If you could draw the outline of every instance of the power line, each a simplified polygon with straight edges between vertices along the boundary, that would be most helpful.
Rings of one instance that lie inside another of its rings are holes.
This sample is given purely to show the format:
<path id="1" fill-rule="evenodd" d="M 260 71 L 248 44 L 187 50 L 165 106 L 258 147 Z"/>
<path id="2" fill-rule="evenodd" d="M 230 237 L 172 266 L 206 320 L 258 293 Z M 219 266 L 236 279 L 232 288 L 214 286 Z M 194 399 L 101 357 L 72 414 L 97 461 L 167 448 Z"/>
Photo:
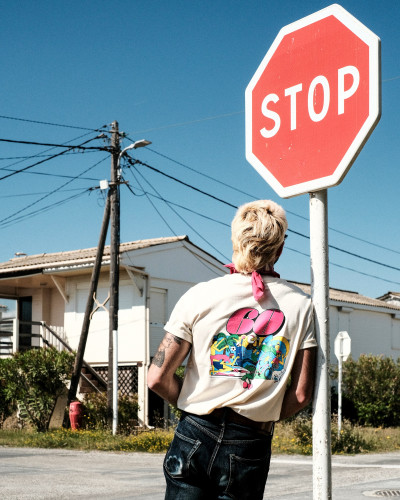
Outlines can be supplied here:
<path id="1" fill-rule="evenodd" d="M 54 194 L 72 182 L 80 177 L 80 176 L 96 167 L 99 164 L 103 162 L 106 158 L 102 159 L 73 178 L 69 180 L 57 188 L 50 192 L 46 194 L 37 200 L 29 204 L 23 208 L 4 218 L 0 220 L 0 226 L 2 226 L 16 215 L 17 215 L 30 208 L 50 196 Z"/>
<path id="2" fill-rule="evenodd" d="M 71 196 L 54 203 L 41 208 L 27 214 L 22 215 L 16 218 L 1 225 L 2 228 L 8 227 L 22 221 L 50 210 L 56 207 L 64 204 L 77 198 L 81 196 L 89 191 L 86 187 L 82 192 Z"/>
<path id="3" fill-rule="evenodd" d="M 14 171 L 11 173 L 2 177 L 0 177 L 0 181 L 10 177 L 17 174 L 25 171 L 38 165 L 65 154 L 72 149 L 76 149 L 77 147 L 81 148 L 84 145 L 98 138 L 99 137 L 95 137 L 83 142 L 82 144 L 78 146 L 74 145 L 75 146 L 69 146 L 66 150 L 39 161 L 33 164 L 18 170 Z M 4 139 L 0 139 L 1 142 Z M 66 147 L 65 145 L 61 147 Z"/>
<path id="4" fill-rule="evenodd" d="M 226 256 L 223 254 L 213 245 L 205 238 L 192 226 L 171 206 L 165 201 L 165 202 L 169 207 L 169 209 L 173 211 L 175 215 L 181 219 L 192 231 L 208 245 L 216 251 L 220 255 L 226 260 Z M 137 171 L 137 172 L 151 187 L 160 197 L 160 193 L 156 190 L 154 186 L 149 183 L 141 172 Z"/>
<path id="5" fill-rule="evenodd" d="M 222 185 L 231 189 L 237 192 L 245 195 L 253 199 L 257 199 L 254 196 L 240 189 L 228 184 L 227 183 L 197 170 L 164 154 L 156 151 L 153 149 L 148 147 L 147 149 L 156 154 L 164 158 L 197 174 Z M 328 229 L 332 231 L 364 243 L 400 255 L 400 251 L 395 250 L 379 244 L 364 239 L 345 232 L 334 228 L 329 226 Z M 309 218 L 298 214 L 290 210 L 286 210 L 286 212 L 292 215 L 307 221 L 309 222 Z"/>
<path id="6" fill-rule="evenodd" d="M 0 195 L 0 198 L 9 198 L 24 197 L 42 195 L 47 193 L 49 192 L 31 192 L 27 193 L 14 194 L 4 195 Z M 61 190 L 58 192 L 82 191 L 82 188 L 72 188 L 74 189 Z"/>
<path id="7" fill-rule="evenodd" d="M 4 157 L 0 157 L 0 161 L 11 160 L 20 160 L 20 162 L 33 158 L 49 157 L 51 155 L 38 154 L 36 155 L 22 156 Z M 66 154 L 68 155 L 73 155 L 82 154 L 82 151 L 71 151 Z M 86 151 L 86 153 L 94 153 L 97 151 L 93 150 L 89 150 L 91 151 Z M 50 148 L 53 149 L 55 148 Z"/>
<path id="8" fill-rule="evenodd" d="M 192 185 L 163 172 L 162 171 L 143 162 L 139 160 L 132 160 L 129 156 L 128 161 L 131 165 L 140 164 L 168 178 L 202 194 L 231 207 L 236 209 L 239 207 L 232 204 Z M 381 266 L 395 270 L 400 271 L 400 268 L 387 264 L 359 255 L 353 253 L 338 247 L 328 244 L 329 248 L 331 248 L 341 252 L 355 257 Z M 287 231 L 297 235 L 309 240 L 311 238 L 309 236 L 291 229 Z"/>
<path id="9" fill-rule="evenodd" d="M 57 174 L 45 172 L 39 172 L 33 171 L 35 172 L 29 171 L 25 171 L 24 173 L 32 175 L 36 175 L 47 176 L 57 178 L 67 178 L 72 179 L 75 177 L 74 176 L 63 174 Z M 97 181 L 99 180 L 97 178 L 85 177 L 80 177 L 81 180 Z M 14 172 L 19 172 L 19 171 L 11 169 L 6 168 L 3 170 Z"/>
<path id="10" fill-rule="evenodd" d="M 159 194 L 157 195 L 144 191 L 143 190 L 143 195 L 147 195 L 161 200 L 170 205 L 173 205 L 190 212 L 196 215 L 222 225 L 226 227 L 230 227 L 230 224 L 220 221 L 200 213 L 189 208 L 166 199 Z M 400 282 L 395 281 L 386 279 L 379 276 L 374 275 L 357 270 L 356 269 L 341 265 L 331 261 L 330 260 L 329 265 L 347 270 L 355 273 L 382 281 L 398 285 L 400 285 Z M 309 254 L 290 247 L 285 243 L 285 250 L 287 250 L 299 254 L 308 258 L 310 258 Z M 132 194 L 137 196 L 129 185 L 127 185 Z M 142 190 L 144 189 L 140 186 Z"/>
<path id="11" fill-rule="evenodd" d="M 175 237 L 177 235 L 172 228 L 168 223 L 166 220 L 158 210 L 157 208 L 150 199 L 149 196 L 146 195 L 146 197 L 153 208 L 169 229 Z M 140 182 L 133 174 L 133 172 L 131 172 L 135 180 L 141 188 L 143 191 L 143 189 L 140 184 Z M 131 193 L 134 194 L 132 188 L 131 188 L 128 183 L 127 186 Z"/>
<path id="12" fill-rule="evenodd" d="M 50 122 L 41 121 L 29 119 L 13 117 L 1 115 L 0 116 L 1 119 L 6 119 L 10 120 L 26 122 L 31 123 L 46 125 L 59 127 L 76 129 L 92 131 L 93 132 L 98 132 L 107 127 L 107 125 L 103 125 L 103 126 L 97 129 L 79 126 L 75 126 Z"/>
<path id="13" fill-rule="evenodd" d="M 34 145 L 45 146 L 55 148 L 63 148 L 66 146 L 63 144 L 45 143 L 32 141 L 16 140 L 10 139 L 0 138 L 0 142 L 14 143 L 17 144 Z M 95 150 L 102 151 L 109 151 L 109 148 L 105 147 L 85 147 L 82 145 L 86 143 L 82 143 L 81 145 L 75 145 L 70 147 L 69 149 Z M 100 137 L 95 137 L 98 138 Z"/>
<path id="14" fill-rule="evenodd" d="M 56 148 L 52 147 L 51 147 L 49 148 L 44 150 L 34 155 L 29 156 L 21 159 L 4 167 L 0 168 L 0 170 L 5 170 L 9 167 L 11 167 L 24 162 L 25 161 L 29 159 L 42 157 L 42 154 L 51 151 Z M 91 134 L 91 132 L 89 133 L 82 134 L 70 140 L 63 143 L 66 148 L 72 141 L 78 140 Z M 72 150 L 65 154 L 78 154 L 78 152 L 76 152 Z M 82 151 L 79 151 L 79 155 L 80 154 L 82 154 Z M 95 136 L 100 138 L 102 136 Z M 84 151 L 87 152 L 89 151 Z"/>

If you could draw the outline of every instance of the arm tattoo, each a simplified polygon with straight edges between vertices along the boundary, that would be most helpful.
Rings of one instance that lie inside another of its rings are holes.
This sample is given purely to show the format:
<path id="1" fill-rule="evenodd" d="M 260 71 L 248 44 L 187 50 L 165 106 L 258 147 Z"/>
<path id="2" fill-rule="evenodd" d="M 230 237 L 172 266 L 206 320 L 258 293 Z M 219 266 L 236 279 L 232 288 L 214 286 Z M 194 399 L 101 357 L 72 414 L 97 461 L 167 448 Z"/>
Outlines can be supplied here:
<path id="1" fill-rule="evenodd" d="M 165 350 L 168 349 L 171 345 L 173 341 L 179 345 L 181 345 L 182 341 L 180 338 L 174 335 L 167 333 L 163 339 L 156 354 L 155 355 L 151 363 L 160 368 L 163 366 L 165 359 Z"/>
<path id="2" fill-rule="evenodd" d="M 160 346 L 160 348 L 155 355 L 151 363 L 158 367 L 162 367 L 163 363 L 164 365 L 165 357 L 165 350 L 162 350 Z"/>

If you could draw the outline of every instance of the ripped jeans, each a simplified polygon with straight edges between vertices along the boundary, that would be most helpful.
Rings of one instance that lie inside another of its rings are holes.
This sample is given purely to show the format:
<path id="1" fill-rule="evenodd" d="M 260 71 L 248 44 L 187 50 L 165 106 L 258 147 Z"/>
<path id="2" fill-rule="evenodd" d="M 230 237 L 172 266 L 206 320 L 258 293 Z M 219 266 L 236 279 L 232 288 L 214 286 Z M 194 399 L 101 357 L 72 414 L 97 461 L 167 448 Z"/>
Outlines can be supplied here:
<path id="1" fill-rule="evenodd" d="M 182 417 L 177 427 L 174 438 L 164 460 L 164 473 L 167 484 L 165 500 L 216 500 L 241 499 L 262 500 L 270 464 L 272 435 L 259 432 L 249 427 L 230 422 L 225 422 L 223 417 L 217 421 L 204 416 L 183 413 Z"/>

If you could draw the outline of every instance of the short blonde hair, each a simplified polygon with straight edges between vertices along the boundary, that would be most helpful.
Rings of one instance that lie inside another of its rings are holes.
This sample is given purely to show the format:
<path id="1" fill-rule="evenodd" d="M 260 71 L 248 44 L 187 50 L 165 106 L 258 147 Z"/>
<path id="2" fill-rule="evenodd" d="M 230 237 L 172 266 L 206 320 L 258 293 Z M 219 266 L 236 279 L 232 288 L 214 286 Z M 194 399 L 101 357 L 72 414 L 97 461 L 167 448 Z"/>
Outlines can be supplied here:
<path id="1" fill-rule="evenodd" d="M 284 209 L 276 203 L 270 200 L 260 200 L 245 204 L 239 207 L 232 223 L 233 262 L 237 271 L 246 274 L 256 271 L 262 271 L 274 264 L 279 257 L 279 252 L 284 241 L 288 225 Z"/>

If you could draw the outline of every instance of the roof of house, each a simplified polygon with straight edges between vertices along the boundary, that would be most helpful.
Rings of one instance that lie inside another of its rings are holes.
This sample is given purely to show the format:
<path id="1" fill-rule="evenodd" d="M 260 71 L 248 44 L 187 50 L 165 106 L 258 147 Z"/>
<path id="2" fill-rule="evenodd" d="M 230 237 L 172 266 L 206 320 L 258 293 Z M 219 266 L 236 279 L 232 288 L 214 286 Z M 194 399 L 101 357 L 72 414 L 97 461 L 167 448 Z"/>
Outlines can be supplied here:
<path id="1" fill-rule="evenodd" d="M 392 299 L 400 300 L 400 292 L 394 292 L 390 291 L 388 292 L 382 296 L 378 297 L 379 301 L 380 300 L 386 301 Z"/>
<path id="2" fill-rule="evenodd" d="M 96 259 L 97 247 L 84 249 L 52 253 L 45 253 L 34 255 L 30 255 L 15 257 L 6 262 L 0 264 L 0 277 L 5 274 L 35 270 L 53 267 L 59 267 L 67 265 L 74 266 L 93 263 Z M 182 241 L 189 241 L 188 236 L 177 236 L 175 237 L 168 237 L 139 240 L 120 244 L 120 253 L 160 245 Z M 106 245 L 104 249 L 103 258 L 103 262 L 109 260 L 110 254 L 110 246 Z"/>
<path id="3" fill-rule="evenodd" d="M 329 296 L 331 301 L 345 302 L 351 304 L 365 305 L 375 307 L 380 307 L 397 310 L 398 311 L 400 310 L 400 306 L 393 305 L 388 303 L 383 300 L 367 297 L 356 292 L 330 288 Z M 304 291 L 309 294 L 311 294 L 311 285 L 302 283 L 293 283 L 300 287 Z"/>
<path id="4" fill-rule="evenodd" d="M 64 267 L 74 267 L 92 265 L 95 260 L 97 251 L 97 247 L 70 251 L 51 253 L 44 253 L 35 255 L 15 257 L 6 262 L 0 264 L 0 278 L 25 275 L 31 274 L 35 272 L 39 272 L 44 269 L 56 269 Z M 352 304 L 380 307 L 399 311 L 400 307 L 382 300 L 384 296 L 378 299 L 370 298 L 351 291 L 339 290 L 334 288 L 330 288 L 330 300 Z M 161 245 L 183 241 L 190 241 L 187 235 L 182 236 L 166 237 L 133 241 L 120 244 L 120 253 Z M 311 294 L 311 287 L 309 284 L 292 282 L 308 294 Z M 104 247 L 103 260 L 103 264 L 109 262 L 110 252 L 110 245 Z M 399 297 L 400 293 L 388 292 Z"/>

